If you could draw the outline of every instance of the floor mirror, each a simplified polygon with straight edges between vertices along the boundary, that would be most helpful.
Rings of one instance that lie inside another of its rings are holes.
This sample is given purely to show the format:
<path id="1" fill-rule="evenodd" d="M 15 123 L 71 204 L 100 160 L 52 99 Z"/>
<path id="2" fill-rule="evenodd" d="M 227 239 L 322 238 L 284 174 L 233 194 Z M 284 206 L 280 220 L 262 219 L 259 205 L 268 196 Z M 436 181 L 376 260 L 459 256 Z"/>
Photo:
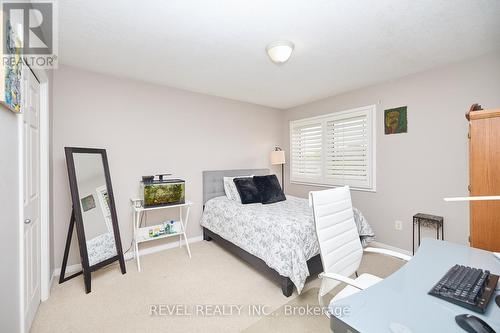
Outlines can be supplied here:
<path id="1" fill-rule="evenodd" d="M 59 284 L 83 274 L 86 294 L 91 291 L 91 273 L 118 260 L 122 275 L 126 272 L 113 192 L 106 151 L 105 149 L 85 148 L 65 147 L 65 151 L 72 202 L 72 210 L 63 259 Z M 76 228 L 77 238 L 82 267 L 82 271 L 78 272 L 66 277 L 66 270 L 73 232 Z"/>

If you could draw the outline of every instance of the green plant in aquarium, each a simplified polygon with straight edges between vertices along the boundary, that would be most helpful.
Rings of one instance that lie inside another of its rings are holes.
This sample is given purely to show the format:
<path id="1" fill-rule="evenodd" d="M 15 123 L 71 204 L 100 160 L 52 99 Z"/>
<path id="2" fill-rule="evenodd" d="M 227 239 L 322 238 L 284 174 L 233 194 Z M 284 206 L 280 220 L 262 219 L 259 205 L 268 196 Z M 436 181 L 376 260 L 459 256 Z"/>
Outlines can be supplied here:
<path id="1" fill-rule="evenodd" d="M 144 190 L 144 202 L 145 206 L 153 206 L 158 205 L 173 204 L 177 203 L 184 202 L 185 184 L 151 184 L 145 185 Z"/>

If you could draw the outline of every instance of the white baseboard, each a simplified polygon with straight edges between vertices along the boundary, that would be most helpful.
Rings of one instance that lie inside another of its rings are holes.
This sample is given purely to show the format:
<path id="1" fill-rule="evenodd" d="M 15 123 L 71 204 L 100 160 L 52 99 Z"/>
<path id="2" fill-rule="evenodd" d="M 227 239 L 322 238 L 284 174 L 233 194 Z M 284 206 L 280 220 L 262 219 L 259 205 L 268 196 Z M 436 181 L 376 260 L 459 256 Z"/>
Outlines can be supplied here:
<path id="1" fill-rule="evenodd" d="M 73 264 L 75 265 L 70 265 L 66 267 L 66 276 L 77 272 L 81 270 L 81 264 Z M 53 279 L 54 279 L 60 276 L 61 270 L 61 268 L 55 268 L 53 272 Z"/>
<path id="2" fill-rule="evenodd" d="M 55 278 L 54 274 L 52 274 L 48 283 L 48 291 L 47 295 L 44 296 L 46 297 L 41 297 L 41 302 L 44 302 L 48 300 L 50 296 L 51 289 L 53 284 L 53 282 L 55 279 Z"/>
<path id="3" fill-rule="evenodd" d="M 173 242 L 167 243 L 139 250 L 141 256 L 155 253 L 169 249 L 179 247 L 179 241 L 175 241 Z M 66 267 L 66 274 L 68 275 L 77 272 L 81 270 L 81 264 L 71 265 Z M 203 236 L 197 236 L 188 239 L 189 244 L 199 242 L 203 240 Z M 130 251 L 124 254 L 124 259 L 128 261 L 134 259 L 134 253 L 131 249 Z M 61 272 L 61 268 L 57 268 L 53 270 L 52 280 L 59 276 Z"/>
<path id="4" fill-rule="evenodd" d="M 412 252 L 407 250 L 406 250 L 396 247 L 383 243 L 374 241 L 369 243 L 369 246 L 381 248 L 398 252 L 411 256 L 413 256 Z"/>

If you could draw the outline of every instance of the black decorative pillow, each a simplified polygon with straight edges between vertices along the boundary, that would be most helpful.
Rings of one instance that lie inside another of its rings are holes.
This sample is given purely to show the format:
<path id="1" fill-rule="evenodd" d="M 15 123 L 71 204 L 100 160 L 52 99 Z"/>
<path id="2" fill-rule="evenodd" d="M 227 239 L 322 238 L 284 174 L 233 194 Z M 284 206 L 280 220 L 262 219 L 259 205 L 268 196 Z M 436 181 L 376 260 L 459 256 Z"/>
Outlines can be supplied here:
<path id="1" fill-rule="evenodd" d="M 276 175 L 268 175 L 266 176 L 254 176 L 253 179 L 256 186 L 261 195 L 261 199 L 263 204 L 269 204 L 287 200 L 286 197 L 280 185 Z"/>
<path id="2" fill-rule="evenodd" d="M 253 178 L 236 178 L 233 180 L 236 186 L 238 192 L 240 196 L 242 204 L 261 203 L 262 199 L 261 200 L 261 195 L 254 182 Z"/>

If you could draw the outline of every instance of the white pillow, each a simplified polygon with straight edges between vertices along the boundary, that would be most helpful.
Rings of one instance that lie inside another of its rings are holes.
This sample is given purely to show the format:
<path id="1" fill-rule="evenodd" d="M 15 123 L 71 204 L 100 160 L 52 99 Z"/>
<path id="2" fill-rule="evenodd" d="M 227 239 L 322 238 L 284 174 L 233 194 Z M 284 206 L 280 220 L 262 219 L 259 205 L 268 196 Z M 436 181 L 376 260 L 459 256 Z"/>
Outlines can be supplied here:
<path id="1" fill-rule="evenodd" d="M 236 201 L 241 202 L 241 199 L 236 187 L 234 180 L 236 178 L 249 178 L 254 176 L 250 175 L 248 176 L 227 177 L 223 177 L 224 186 L 224 190 L 226 195 L 228 199 Z"/>

